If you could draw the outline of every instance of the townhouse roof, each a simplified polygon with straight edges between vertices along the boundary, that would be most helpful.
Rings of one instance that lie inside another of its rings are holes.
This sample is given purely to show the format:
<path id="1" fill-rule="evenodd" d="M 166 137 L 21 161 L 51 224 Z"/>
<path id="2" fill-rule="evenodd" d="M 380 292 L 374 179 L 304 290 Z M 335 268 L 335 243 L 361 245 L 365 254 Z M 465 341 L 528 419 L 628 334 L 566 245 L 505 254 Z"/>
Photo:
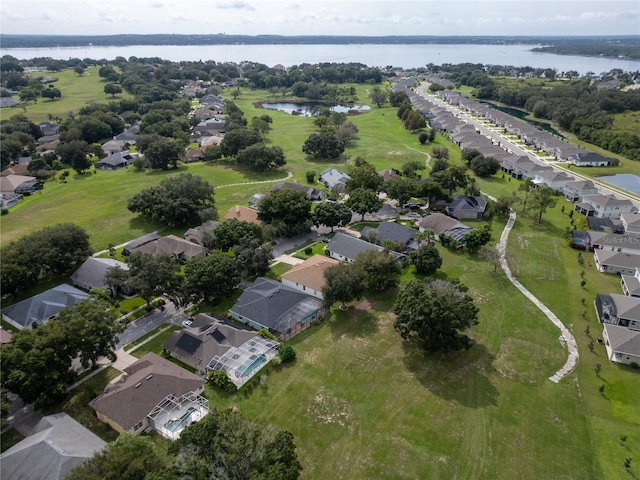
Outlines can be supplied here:
<path id="1" fill-rule="evenodd" d="M 633 356 L 640 356 L 640 331 L 631 330 L 631 329 L 617 325 L 606 323 L 604 323 L 604 327 L 607 337 L 609 340 L 609 345 L 613 351 Z"/>

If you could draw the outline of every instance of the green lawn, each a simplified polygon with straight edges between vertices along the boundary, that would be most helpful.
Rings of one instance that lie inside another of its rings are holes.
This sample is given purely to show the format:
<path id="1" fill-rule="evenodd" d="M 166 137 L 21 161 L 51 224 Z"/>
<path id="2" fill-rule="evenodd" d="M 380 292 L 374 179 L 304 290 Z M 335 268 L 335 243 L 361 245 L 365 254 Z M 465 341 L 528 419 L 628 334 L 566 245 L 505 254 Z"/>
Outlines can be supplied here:
<path id="1" fill-rule="evenodd" d="M 113 97 L 104 93 L 104 87 L 108 82 L 98 76 L 99 67 L 92 66 L 87 68 L 83 75 L 79 76 L 72 70 L 66 70 L 58 72 L 42 72 L 34 73 L 35 76 L 48 76 L 57 77 L 58 81 L 52 84 L 61 91 L 62 97 L 53 101 L 40 97 L 36 103 L 30 103 L 24 110 L 21 106 L 10 109 L 3 109 L 3 119 L 18 114 L 25 114 L 35 123 L 49 120 L 49 116 L 59 117 L 64 120 L 69 112 L 77 113 L 80 108 L 91 102 L 106 103 L 113 101 L 118 101 L 124 98 L 133 98 L 130 94 L 124 92 Z"/>
<path id="2" fill-rule="evenodd" d="M 272 266 L 269 270 L 265 276 L 273 279 L 277 281 L 281 281 L 281 275 L 292 269 L 292 265 L 283 262 L 279 262 Z"/>
<path id="3" fill-rule="evenodd" d="M 134 357 L 140 358 L 146 354 L 150 352 L 154 352 L 158 354 L 162 353 L 162 347 L 165 342 L 171 334 L 175 331 L 181 330 L 183 328 L 178 325 L 173 325 L 155 337 L 149 340 L 131 353 Z M 166 328 L 166 324 L 161 327 Z M 150 335 L 146 337 L 149 338 Z"/>
<path id="4" fill-rule="evenodd" d="M 0 435 L 0 453 L 4 452 L 22 440 L 24 436 L 14 428 L 10 428 Z"/>

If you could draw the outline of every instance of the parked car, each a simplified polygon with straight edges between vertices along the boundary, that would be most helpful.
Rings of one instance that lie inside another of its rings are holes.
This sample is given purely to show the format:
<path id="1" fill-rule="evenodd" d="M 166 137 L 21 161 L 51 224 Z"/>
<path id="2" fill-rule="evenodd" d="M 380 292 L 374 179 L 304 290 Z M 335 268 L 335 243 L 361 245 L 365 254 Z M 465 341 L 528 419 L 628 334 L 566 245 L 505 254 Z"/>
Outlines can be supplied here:
<path id="1" fill-rule="evenodd" d="M 183 321 L 182 322 L 182 326 L 185 327 L 190 327 L 193 322 L 193 317 L 189 317 L 189 318 Z"/>

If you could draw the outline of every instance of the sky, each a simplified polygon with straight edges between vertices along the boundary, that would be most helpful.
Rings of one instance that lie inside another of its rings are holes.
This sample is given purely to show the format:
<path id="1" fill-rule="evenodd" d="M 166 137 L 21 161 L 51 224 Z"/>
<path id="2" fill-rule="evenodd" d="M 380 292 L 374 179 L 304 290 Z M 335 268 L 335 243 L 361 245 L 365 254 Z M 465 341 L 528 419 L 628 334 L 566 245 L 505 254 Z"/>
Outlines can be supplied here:
<path id="1" fill-rule="evenodd" d="M 438 35 L 486 36 L 499 35 L 640 35 L 640 0 L 488 0 L 368 0 L 364 1 L 286 0 L 20 0 L 0 0 L 0 31 L 5 34 L 101 35 L 166 33 L 171 34 L 219 34 L 255 35 L 266 34 L 291 35 Z"/>

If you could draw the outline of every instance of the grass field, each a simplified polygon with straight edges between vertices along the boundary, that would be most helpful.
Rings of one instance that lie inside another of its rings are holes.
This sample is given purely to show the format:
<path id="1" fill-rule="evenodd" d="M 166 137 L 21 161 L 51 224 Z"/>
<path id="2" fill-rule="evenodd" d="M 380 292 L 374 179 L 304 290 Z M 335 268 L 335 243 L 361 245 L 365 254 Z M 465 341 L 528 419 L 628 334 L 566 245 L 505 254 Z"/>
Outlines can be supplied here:
<path id="1" fill-rule="evenodd" d="M 596 293 L 620 292 L 619 277 L 597 273 L 587 253 L 584 268 L 577 263 L 577 252 L 569 248 L 562 236 L 570 218 L 560 210 L 567 203 L 560 197 L 557 206 L 544 215 L 542 225 L 520 212 L 508 245 L 511 268 L 520 281 L 556 314 L 575 335 L 581 356 L 577 370 L 556 385 L 548 380 L 566 361 L 567 352 L 559 340 L 559 331 L 510 284 L 503 273 L 467 253 L 444 251 L 440 278 L 460 278 L 480 308 L 479 324 L 469 331 L 475 342 L 470 351 L 441 355 L 425 355 L 417 345 L 403 341 L 393 329 L 392 308 L 396 291 L 375 292 L 343 312 L 333 309 L 322 324 L 310 328 L 290 342 L 297 351 L 297 362 L 272 370 L 264 386 L 241 390 L 233 395 L 208 390 L 210 404 L 220 408 L 236 406 L 243 414 L 293 432 L 304 468 L 303 479 L 335 478 L 580 479 L 622 479 L 630 475 L 622 469 L 625 457 L 634 458 L 630 477 L 638 478 L 640 451 L 640 375 L 637 371 L 609 363 L 603 346 L 596 343 L 591 353 L 588 344 L 602 334 L 592 306 Z M 43 193 L 27 199 L 2 218 L 3 242 L 48 224 L 71 220 L 88 229 L 94 248 L 104 248 L 157 228 L 126 211 L 126 201 L 132 194 L 176 172 L 139 173 L 124 170 L 72 177 L 67 184 L 49 182 Z M 393 108 L 372 109 L 369 114 L 353 117 L 360 129 L 360 139 L 347 149 L 346 158 L 360 154 L 379 168 L 398 168 L 407 160 L 424 160 L 429 149 L 400 127 Z M 288 168 L 299 182 L 305 182 L 304 173 L 311 168 L 319 172 L 330 165 L 306 162 L 300 146 L 314 129 L 310 119 L 269 111 L 274 120 L 268 140 L 286 149 Z M 201 175 L 215 186 L 266 178 L 221 165 L 190 164 L 179 169 Z M 268 191 L 270 184 L 216 188 L 216 200 L 221 212 L 258 191 Z M 510 195 L 521 182 L 499 177 L 477 181 L 482 191 L 495 196 Z M 263 93 L 243 90 L 237 101 L 247 118 L 264 113 L 252 104 L 269 96 Z M 161 335 L 133 353 L 156 351 L 165 340 Z M 460 163 L 460 152 L 439 135 L 436 145 L 450 147 L 453 163 Z M 493 240 L 498 240 L 505 221 L 492 220 Z M 233 302 L 231 297 L 212 309 L 222 314 Z M 410 267 L 402 275 L 403 282 L 416 277 Z M 366 99 L 366 86 L 357 86 L 361 101 Z M 283 178 L 283 172 L 273 172 L 268 179 Z M 628 435 L 626 445 L 620 445 L 620 435 Z M 603 370 L 596 376 L 594 369 L 599 362 Z M 583 268 L 586 286 L 579 286 Z M 598 392 L 599 385 L 605 385 L 604 396 Z"/>
<path id="2" fill-rule="evenodd" d="M 2 118 L 9 118 L 17 114 L 26 114 L 31 121 L 38 123 L 49 120 L 50 116 L 65 119 L 69 112 L 77 113 L 80 108 L 91 102 L 105 103 L 112 101 L 117 101 L 124 98 L 133 98 L 130 94 L 124 92 L 113 97 L 104 93 L 104 87 L 108 82 L 98 76 L 99 67 L 92 66 L 87 68 L 83 75 L 79 76 L 72 70 L 66 70 L 58 72 L 35 72 L 33 76 L 51 76 L 59 78 L 53 85 L 61 91 L 62 97 L 53 101 L 42 98 L 38 99 L 37 103 L 30 103 L 24 110 L 22 107 L 6 108 L 1 111 Z"/>

